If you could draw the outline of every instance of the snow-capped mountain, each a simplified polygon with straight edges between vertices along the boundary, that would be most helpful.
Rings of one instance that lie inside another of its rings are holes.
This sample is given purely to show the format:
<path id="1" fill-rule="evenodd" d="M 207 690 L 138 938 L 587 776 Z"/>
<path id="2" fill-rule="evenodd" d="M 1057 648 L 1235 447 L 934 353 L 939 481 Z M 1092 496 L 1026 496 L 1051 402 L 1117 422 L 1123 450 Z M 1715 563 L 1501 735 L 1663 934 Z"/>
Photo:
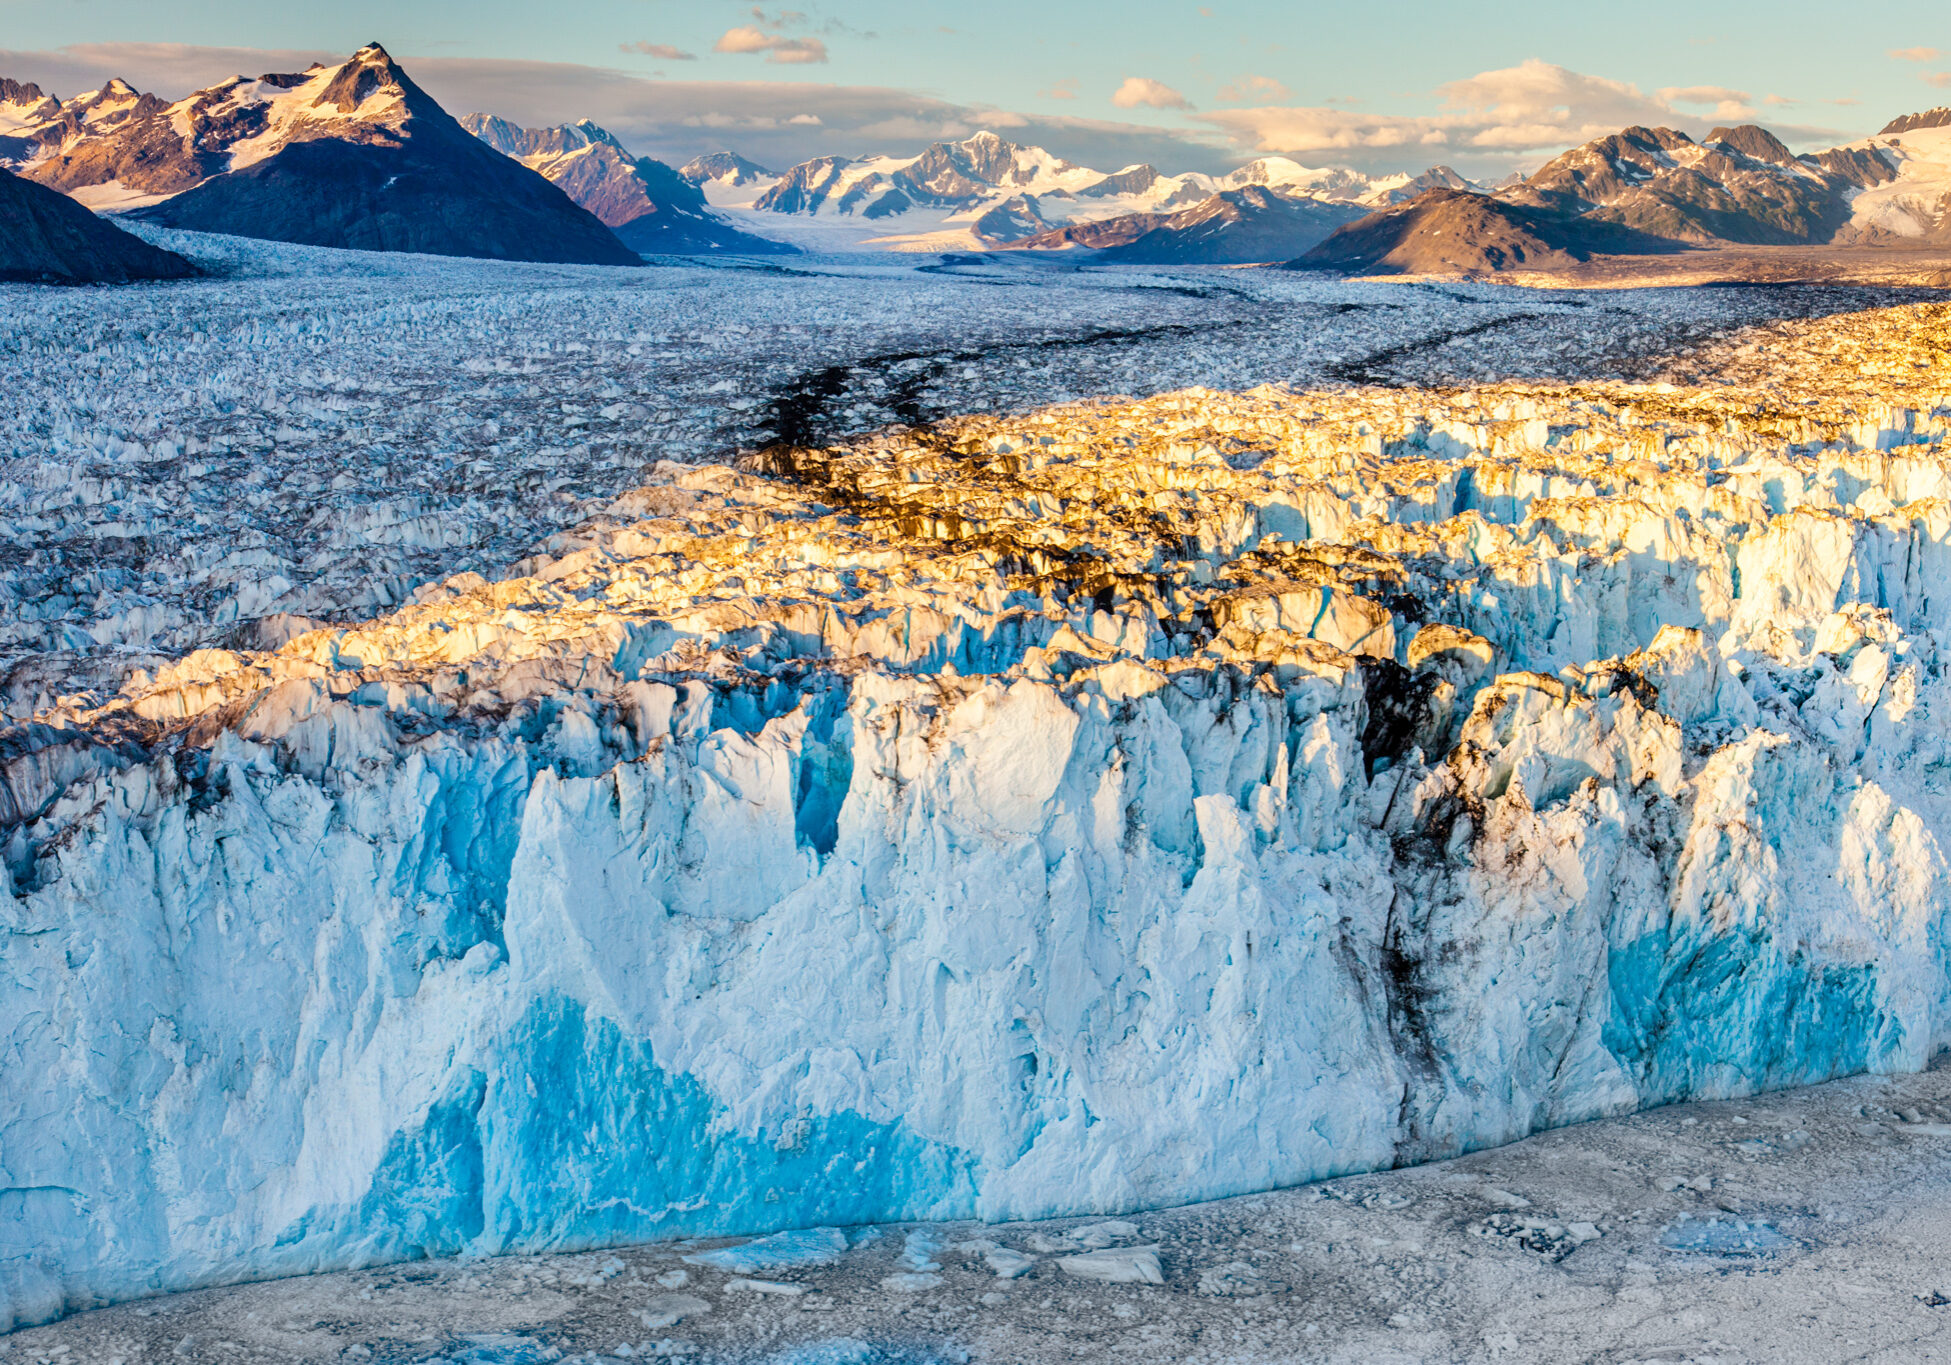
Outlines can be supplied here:
<path id="1" fill-rule="evenodd" d="M 138 280 L 187 278 L 198 273 L 188 260 L 154 246 L 112 224 L 61 193 L 0 169 L 0 281 L 61 284 L 122 283 Z"/>
<path id="2" fill-rule="evenodd" d="M 1738 128 L 1716 128 L 1703 143 L 1673 129 L 1633 127 L 1570 150 L 1506 193 L 1508 201 L 1572 216 L 1588 215 L 1677 241 L 1783 244 L 1827 241 L 1849 218 L 1847 190 L 1857 187 L 1811 160 L 1800 159 L 1767 130 L 1746 124 Z"/>
<path id="3" fill-rule="evenodd" d="M 516 259 L 618 264 L 638 261 L 602 224 L 541 178 L 490 152 L 406 76 L 379 45 L 371 44 L 336 66 L 315 65 L 303 73 L 231 78 L 170 104 L 118 80 L 66 102 L 52 102 L 31 87 L 11 86 L 9 157 L 22 174 L 94 207 L 134 210 L 163 225 L 322 245 Z"/>
<path id="4" fill-rule="evenodd" d="M 1873 158 L 1888 168 L 1887 176 L 1867 182 L 1851 199 L 1849 230 L 1862 240 L 1870 242 L 1930 240 L 1941 241 L 1951 238 L 1951 108 L 1942 107 L 1895 119 L 1875 137 L 1824 155 L 1846 154 L 1865 160 Z"/>
<path id="5" fill-rule="evenodd" d="M 1702 143 L 1672 129 L 1630 128 L 1571 150 L 1504 194 L 1511 202 L 1614 222 L 1667 239 L 1700 243 L 1792 244 L 1847 243 L 1925 236 L 1942 228 L 1951 180 L 1951 115 L 1923 114 L 1896 119 L 1875 137 L 1815 154 L 1796 155 L 1773 134 L 1755 125 L 1714 129 Z"/>
<path id="6" fill-rule="evenodd" d="M 709 180 L 734 188 L 758 182 L 778 179 L 777 173 L 734 153 L 722 151 L 693 158 L 678 170 L 679 175 L 694 185 L 702 185 Z"/>
<path id="7" fill-rule="evenodd" d="M 1053 228 L 1008 244 L 1010 248 L 1037 250 L 1087 248 L 1100 252 L 1105 259 L 1135 263 L 1230 264 L 1285 260 L 1309 250 L 1341 225 L 1364 216 L 1362 206 L 1323 200 L 1254 183 L 1219 192 L 1191 207 L 1172 213 L 1136 213 Z"/>
<path id="8" fill-rule="evenodd" d="M 1939 109 L 1897 118 L 1871 139 L 1798 156 L 1770 131 L 1756 125 L 1714 128 L 1702 142 L 1670 128 L 1631 127 L 1567 151 L 1526 179 L 1496 188 L 1492 198 L 1443 192 L 1407 199 L 1339 232 L 1296 264 L 1365 271 L 1471 274 L 1572 263 L 1595 253 L 1642 254 L 1687 245 L 1878 245 L 1951 239 L 1951 110 Z"/>
<path id="9" fill-rule="evenodd" d="M 1150 220 L 1206 204 L 1218 195 L 1254 187 L 1319 204 L 1377 205 L 1397 201 L 1406 186 L 1469 184 L 1443 167 L 1421 175 L 1372 178 L 1344 168 L 1312 168 L 1283 157 L 1262 157 L 1220 177 L 1194 172 L 1167 174 L 1144 162 L 1107 172 L 1073 163 L 1040 147 L 1021 145 L 984 130 L 963 141 L 933 143 L 913 157 L 817 157 L 774 175 L 729 151 L 698 157 L 679 173 L 698 185 L 713 208 L 777 225 L 761 229 L 812 243 L 915 250 L 985 249 L 1078 225 L 1131 218 L 1105 237 L 1128 243 L 1158 224 Z M 1242 248 L 1221 248 L 1211 259 L 1241 259 Z M 1215 209 L 1217 225 L 1233 210 Z"/>
<path id="10" fill-rule="evenodd" d="M 722 252 L 764 254 L 792 250 L 785 245 L 735 229 L 709 210 L 696 186 L 663 162 L 633 156 L 615 136 L 589 120 L 543 129 L 526 129 L 504 119 L 478 113 L 465 116 L 461 125 L 487 145 L 543 176 L 612 229 L 625 244 L 638 251 L 683 254 Z"/>
<path id="11" fill-rule="evenodd" d="M 369 144 L 400 139 L 415 110 L 383 50 L 373 45 L 338 67 L 315 65 L 304 73 L 233 77 L 172 103 L 137 91 L 120 79 L 55 105 L 51 116 L 44 100 L 38 124 L 21 130 L 32 146 L 14 160 L 14 170 L 99 208 L 135 208 L 190 189 L 218 174 L 245 169 L 298 142 L 321 139 Z M 433 103 L 415 90 L 424 106 Z"/>

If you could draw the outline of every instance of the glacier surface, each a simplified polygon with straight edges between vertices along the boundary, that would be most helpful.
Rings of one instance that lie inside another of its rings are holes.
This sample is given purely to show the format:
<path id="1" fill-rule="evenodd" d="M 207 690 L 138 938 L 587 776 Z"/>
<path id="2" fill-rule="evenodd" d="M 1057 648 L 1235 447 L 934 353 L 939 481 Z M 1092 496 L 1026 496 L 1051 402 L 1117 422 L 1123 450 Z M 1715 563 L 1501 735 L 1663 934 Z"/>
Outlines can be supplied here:
<path id="1" fill-rule="evenodd" d="M 1795 324 L 1698 359 L 1727 382 L 1188 392 L 957 421 L 705 466 L 666 463 L 491 581 L 471 571 L 423 586 L 395 610 L 307 630 L 276 648 L 199 649 L 19 717 L 0 739 L 7 823 L 1 886 L 0 1294 L 11 1319 L 185 1286 L 419 1257 L 815 1229 L 769 1254 L 827 1255 L 835 1228 L 882 1221 L 1126 1212 L 1454 1154 L 1603 1113 L 1923 1065 L 1947 1040 L 1945 685 L 1936 644 L 1951 582 L 1942 305 Z"/>

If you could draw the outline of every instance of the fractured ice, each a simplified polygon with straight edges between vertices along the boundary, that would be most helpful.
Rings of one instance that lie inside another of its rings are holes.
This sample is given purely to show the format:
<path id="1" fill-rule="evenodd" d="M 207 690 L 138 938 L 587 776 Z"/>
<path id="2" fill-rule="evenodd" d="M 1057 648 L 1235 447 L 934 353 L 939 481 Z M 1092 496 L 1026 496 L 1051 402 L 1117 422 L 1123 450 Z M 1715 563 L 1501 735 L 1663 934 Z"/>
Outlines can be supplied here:
<path id="1" fill-rule="evenodd" d="M 791 1233 L 730 1253 L 746 1275 L 845 1246 L 839 1228 L 885 1220 L 1121 1212 L 1455 1153 L 1601 1113 L 1923 1064 L 1947 1038 L 1944 604 L 1951 599 L 1950 383 L 1943 304 L 1801 322 L 1694 358 L 1702 384 L 1503 383 L 1464 388 L 1202 390 L 964 419 L 705 466 L 661 462 L 501 575 L 462 572 L 279 645 L 150 658 L 116 687 L 43 706 L 5 733 L 0 1288 L 19 1316 L 164 1288 L 394 1258 L 712 1235 Z M 1136 1226 L 1105 1223 L 1062 1262 L 1075 1275 L 1152 1280 Z M 933 1245 L 913 1244 L 901 1274 L 931 1275 Z"/>

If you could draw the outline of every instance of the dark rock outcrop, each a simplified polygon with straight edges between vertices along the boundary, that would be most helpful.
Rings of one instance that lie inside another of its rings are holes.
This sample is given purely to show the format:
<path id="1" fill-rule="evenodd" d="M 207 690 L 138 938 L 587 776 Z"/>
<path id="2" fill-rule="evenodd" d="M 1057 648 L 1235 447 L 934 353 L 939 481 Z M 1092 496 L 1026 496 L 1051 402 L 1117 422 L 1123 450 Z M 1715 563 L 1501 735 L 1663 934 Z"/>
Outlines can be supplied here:
<path id="1" fill-rule="evenodd" d="M 1892 136 L 1914 131 L 1943 127 L 1951 127 L 1951 107 L 1940 106 L 1932 109 L 1899 117 L 1880 130 L 1879 136 Z"/>
<path id="2" fill-rule="evenodd" d="M 538 175 L 482 146 L 479 157 L 457 156 L 411 144 L 384 146 L 321 140 L 293 144 L 263 162 L 210 180 L 197 188 L 131 215 L 164 226 L 329 247 L 555 263 L 637 265 L 641 260 L 605 226 Z"/>
<path id="3" fill-rule="evenodd" d="M 108 283 L 189 278 L 199 273 L 185 258 L 156 247 L 102 219 L 64 194 L 0 169 L 0 281 L 63 284 Z"/>
<path id="4" fill-rule="evenodd" d="M 1509 202 L 1479 193 L 1437 189 L 1407 203 L 1384 209 L 1343 227 L 1297 260 L 1289 262 L 1290 268 L 1328 270 L 1351 274 L 1441 274 L 1475 276 L 1514 270 L 1565 268 L 1601 253 L 1657 252 L 1677 249 L 1676 244 L 1652 238 L 1620 225 Z"/>

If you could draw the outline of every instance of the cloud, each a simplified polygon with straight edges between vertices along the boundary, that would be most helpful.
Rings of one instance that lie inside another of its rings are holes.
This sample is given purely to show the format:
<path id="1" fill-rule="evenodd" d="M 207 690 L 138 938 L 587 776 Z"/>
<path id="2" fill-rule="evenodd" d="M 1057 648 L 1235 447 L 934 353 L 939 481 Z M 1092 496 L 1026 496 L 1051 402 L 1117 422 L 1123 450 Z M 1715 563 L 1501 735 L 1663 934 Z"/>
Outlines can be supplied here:
<path id="1" fill-rule="evenodd" d="M 1914 46 L 1906 48 L 1890 50 L 1887 55 L 1896 60 L 1922 63 L 1932 61 L 1942 54 L 1936 47 Z"/>
<path id="2" fill-rule="evenodd" d="M 1231 103 L 1256 103 L 1283 100 L 1290 97 L 1291 91 L 1278 80 L 1265 76 L 1249 74 L 1221 86 L 1217 93 L 1221 101 Z"/>
<path id="3" fill-rule="evenodd" d="M 52 50 L 19 52 L 0 49 L 0 73 L 40 84 L 45 90 L 68 97 L 100 86 L 113 77 L 123 77 L 139 90 L 158 90 L 175 98 L 235 75 L 256 76 L 269 73 L 302 71 L 314 62 L 337 63 L 349 54 L 318 50 L 204 47 L 175 43 L 97 43 L 72 45 Z"/>
<path id="4" fill-rule="evenodd" d="M 1713 107 L 1712 117 L 1719 119 L 1747 119 L 1755 116 L 1751 93 L 1718 86 L 1695 86 L 1691 87 L 1665 87 L 1657 92 L 1658 98 L 1666 103 Z"/>
<path id="5" fill-rule="evenodd" d="M 1635 125 L 1665 125 L 1700 137 L 1714 120 L 1751 117 L 1747 93 L 1720 87 L 1669 88 L 1649 95 L 1632 84 L 1589 75 L 1533 59 L 1514 67 L 1485 72 L 1437 87 L 1440 114 L 1415 116 L 1360 113 L 1321 106 L 1221 110 L 1194 116 L 1243 147 L 1257 152 L 1294 155 L 1331 154 L 1369 166 L 1411 167 L 1417 159 L 1453 158 L 1485 169 L 1560 150 Z M 1777 127 L 1777 133 L 1792 142 L 1834 142 L 1843 136 L 1830 128 Z M 1714 104 L 1707 118 L 1689 111 L 1682 105 Z"/>
<path id="6" fill-rule="evenodd" d="M 1037 92 L 1040 97 L 1069 100 L 1078 98 L 1078 78 L 1070 77 L 1056 81 L 1050 86 Z"/>
<path id="7" fill-rule="evenodd" d="M 454 115 L 483 111 L 535 128 L 589 118 L 608 129 L 633 151 L 677 165 L 703 152 L 729 148 L 778 169 L 819 155 L 912 155 L 930 140 L 964 137 L 985 127 L 1084 165 L 1116 168 L 1144 161 L 1176 171 L 1226 172 L 1241 159 L 1214 133 L 1067 116 L 1031 114 L 949 101 L 901 88 L 778 81 L 652 80 L 633 69 L 521 60 L 432 57 L 401 49 L 393 53 L 410 76 Z M 119 44 L 36 50 L 0 50 L 0 72 L 68 97 L 121 74 L 137 87 L 173 100 L 231 75 L 302 70 L 313 61 L 343 61 L 344 52 Z"/>
<path id="8" fill-rule="evenodd" d="M 695 54 L 683 51 L 673 46 L 640 41 L 618 45 L 620 51 L 645 55 L 668 61 L 694 61 L 698 59 Z"/>
<path id="9" fill-rule="evenodd" d="M 1922 79 L 1928 84 L 1936 88 L 1951 88 L 1951 72 L 1937 72 L 1924 75 Z"/>
<path id="10" fill-rule="evenodd" d="M 1193 107 L 1183 94 L 1151 78 L 1131 76 L 1127 78 L 1111 98 L 1111 103 L 1118 108 L 1130 109 L 1142 106 L 1160 109 L 1177 109 L 1188 110 Z"/>
<path id="11" fill-rule="evenodd" d="M 829 53 L 823 40 L 810 37 L 790 37 L 777 33 L 769 33 L 756 26 L 746 25 L 731 28 L 714 44 L 714 51 L 729 54 L 749 54 L 766 53 L 768 62 L 774 64 L 794 64 L 827 63 Z M 804 18 L 794 12 L 785 12 L 779 19 L 791 19 L 796 22 Z"/>

